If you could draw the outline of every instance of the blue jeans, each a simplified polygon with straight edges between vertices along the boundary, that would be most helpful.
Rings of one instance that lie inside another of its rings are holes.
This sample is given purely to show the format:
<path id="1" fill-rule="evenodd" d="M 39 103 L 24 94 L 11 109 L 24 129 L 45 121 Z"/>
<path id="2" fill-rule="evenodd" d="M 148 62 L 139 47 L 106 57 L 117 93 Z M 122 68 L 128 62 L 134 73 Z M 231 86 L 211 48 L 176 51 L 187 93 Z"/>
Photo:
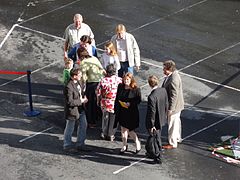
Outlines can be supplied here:
<path id="1" fill-rule="evenodd" d="M 128 72 L 132 73 L 133 75 L 133 67 L 129 67 L 129 62 L 127 61 L 125 62 L 120 62 L 121 67 L 118 71 L 118 76 L 120 77 L 124 77 L 122 76 Z"/>
<path id="2" fill-rule="evenodd" d="M 85 144 L 86 135 L 87 125 L 86 116 L 84 111 L 82 112 L 81 112 L 78 125 L 77 132 L 77 137 L 76 146 L 81 146 Z M 73 145 L 72 140 L 72 135 L 74 130 L 75 124 L 75 120 L 66 120 L 66 126 L 64 132 L 64 147 L 71 146 Z"/>

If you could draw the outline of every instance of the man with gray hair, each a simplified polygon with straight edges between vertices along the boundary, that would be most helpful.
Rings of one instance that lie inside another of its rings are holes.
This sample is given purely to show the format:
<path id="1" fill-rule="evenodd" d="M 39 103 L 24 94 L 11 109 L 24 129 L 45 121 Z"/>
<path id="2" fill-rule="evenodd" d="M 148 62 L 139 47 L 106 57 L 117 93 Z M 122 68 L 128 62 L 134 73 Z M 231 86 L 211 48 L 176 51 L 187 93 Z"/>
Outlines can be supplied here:
<path id="1" fill-rule="evenodd" d="M 94 35 L 91 29 L 87 24 L 83 23 L 83 18 L 81 14 L 75 14 L 73 19 L 74 23 L 69 25 L 66 29 L 65 31 L 64 38 L 65 36 L 64 51 L 64 58 L 65 60 L 68 56 L 68 54 L 67 52 L 76 44 L 80 42 L 80 38 L 84 35 L 90 36 L 90 37 L 92 40 L 92 44 L 95 44 L 94 37 Z"/>

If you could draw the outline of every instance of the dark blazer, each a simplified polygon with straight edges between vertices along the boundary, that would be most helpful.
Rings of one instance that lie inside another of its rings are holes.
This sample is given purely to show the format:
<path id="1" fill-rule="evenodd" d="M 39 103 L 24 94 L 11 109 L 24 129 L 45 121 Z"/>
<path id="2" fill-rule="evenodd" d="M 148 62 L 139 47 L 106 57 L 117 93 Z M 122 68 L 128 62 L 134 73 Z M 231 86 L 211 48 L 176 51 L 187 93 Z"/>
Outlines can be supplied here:
<path id="1" fill-rule="evenodd" d="M 117 93 L 115 101 L 115 105 L 114 109 L 115 113 L 115 119 L 114 128 L 117 127 L 117 123 L 119 123 L 121 126 L 126 128 L 130 130 L 129 131 L 133 130 L 139 127 L 139 111 L 138 106 L 141 101 L 141 92 L 140 88 L 132 89 L 125 89 L 125 85 L 123 84 L 119 84 L 118 86 Z M 131 105 L 127 108 L 125 108 L 120 105 L 119 100 L 125 102 L 129 102 L 130 104 Z"/>
<path id="2" fill-rule="evenodd" d="M 168 78 L 164 84 L 163 82 L 162 88 L 163 86 L 166 90 L 168 95 L 169 103 L 169 110 L 171 110 L 173 114 L 177 113 L 184 109 L 184 103 L 182 87 L 182 83 L 181 78 L 177 70 L 175 70 Z"/>
<path id="3" fill-rule="evenodd" d="M 80 108 L 82 104 L 81 102 L 80 95 L 79 91 L 77 87 L 78 83 L 74 83 L 74 82 L 71 78 L 68 83 L 64 88 L 65 105 L 64 106 L 65 115 L 65 119 L 72 120 L 78 120 L 80 116 L 79 108 Z"/>
<path id="4" fill-rule="evenodd" d="M 165 88 L 161 88 L 159 87 L 153 90 L 152 91 L 148 97 L 148 101 L 146 119 L 146 128 L 149 129 L 153 128 L 154 127 L 158 130 L 162 128 L 167 122 L 168 101 L 168 97 Z"/>

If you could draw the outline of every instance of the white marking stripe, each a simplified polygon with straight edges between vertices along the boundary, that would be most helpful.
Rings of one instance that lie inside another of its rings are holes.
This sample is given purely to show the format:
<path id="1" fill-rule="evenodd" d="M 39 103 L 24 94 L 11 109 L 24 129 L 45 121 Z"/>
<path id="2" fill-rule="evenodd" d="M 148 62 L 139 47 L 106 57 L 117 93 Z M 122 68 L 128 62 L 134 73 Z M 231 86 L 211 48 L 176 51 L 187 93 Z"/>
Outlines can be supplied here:
<path id="1" fill-rule="evenodd" d="M 43 67 L 35 70 L 30 73 L 32 74 L 46 68 L 53 65 L 57 63 L 57 61 L 54 62 Z M 27 75 L 22 75 L 24 76 L 21 76 L 12 80 L 2 84 L 0 86 L 1 87 L 13 82 L 18 80 L 26 76 Z"/>
<path id="2" fill-rule="evenodd" d="M 141 29 L 154 23 L 159 22 L 157 21 L 163 20 L 173 15 L 175 15 L 187 9 L 189 9 L 193 7 L 203 3 L 207 1 L 208 0 L 205 0 L 201 1 L 186 7 L 181 9 L 177 11 L 162 17 L 151 22 L 145 24 L 139 27 L 129 31 L 129 32 L 133 32 L 139 29 Z"/>
<path id="3" fill-rule="evenodd" d="M 201 1 L 197 3 L 191 5 L 187 7 L 181 9 L 177 11 L 170 14 L 164 16 L 155 20 L 142 25 L 136 28 L 129 31 L 129 32 L 133 32 L 137 30 L 141 29 L 145 27 L 155 23 L 161 20 L 167 19 L 166 18 L 179 13 L 187 9 L 189 9 L 195 6 L 203 3 L 207 1 L 208 0 L 204 0 L 202 1 Z M 96 45 L 98 46 L 103 44 L 107 42 L 109 40 L 102 42 Z"/>
<path id="4" fill-rule="evenodd" d="M 9 31 L 3 40 L 0 45 L 0 49 L 1 49 L 3 45 L 10 35 L 14 29 L 17 25 L 18 24 L 14 24 Z"/>
<path id="5" fill-rule="evenodd" d="M 179 73 L 185 76 L 186 76 L 196 79 L 206 82 L 219 86 L 221 86 L 225 88 L 233 90 L 238 91 L 240 92 L 240 89 L 235 88 L 230 86 L 218 83 L 213 81 L 198 77 L 193 75 L 187 74 L 183 72 L 182 73 L 179 69 Z M 163 68 L 162 66 L 153 64 L 154 63 L 150 63 L 145 61 L 140 61 L 142 62 L 149 65 L 156 67 Z M 143 87 L 145 86 L 147 85 L 143 85 Z M 163 78 L 164 77 L 160 78 L 163 79 Z"/>
<path id="6" fill-rule="evenodd" d="M 42 134 L 42 133 L 54 128 L 55 127 L 51 127 L 47 129 L 40 132 L 36 133 L 33 135 L 27 137 L 21 140 L 18 141 L 21 143 L 27 140 L 40 134 Z"/>
<path id="7" fill-rule="evenodd" d="M 81 0 L 77 0 L 75 1 L 74 1 L 64 5 L 52 10 L 47 12 L 33 17 L 29 19 L 23 21 L 18 24 L 23 24 L 24 23 L 32 20 L 45 15 L 55 11 L 63 8 L 75 3 L 80 1 Z"/>
<path id="8" fill-rule="evenodd" d="M 9 91 L 8 89 L 8 91 L 0 90 L 1 93 L 5 93 L 14 95 L 25 96 L 29 96 L 29 94 L 22 93 L 18 92 Z M 54 97 L 50 96 L 38 95 L 32 94 L 32 97 L 42 98 L 55 99 L 61 99 L 63 98 Z"/>
<path id="9" fill-rule="evenodd" d="M 57 39 L 64 40 L 66 39 L 57 36 L 46 33 L 36 30 L 26 27 L 20 25 L 16 25 L 19 27 L 30 31 L 38 33 L 44 35 L 52 37 Z"/>
<path id="10" fill-rule="evenodd" d="M 240 42 L 239 42 L 235 44 L 234 44 L 223 49 L 219 51 L 204 58 L 197 61 L 196 62 L 184 67 L 184 68 L 178 70 L 180 71 L 184 70 L 190 67 L 199 63 L 203 61 L 219 54 L 232 48 L 238 45 L 240 45 Z"/>
<path id="11" fill-rule="evenodd" d="M 126 166 L 118 170 L 113 172 L 114 176 L 115 175 L 126 169 L 127 169 L 136 164 L 140 162 L 141 161 L 145 160 L 147 158 L 144 158 L 140 159 L 140 160 L 130 164 L 129 166 Z"/>
<path id="12" fill-rule="evenodd" d="M 235 88 L 227 85 L 222 84 L 209 80 L 195 76 L 181 72 L 179 72 L 179 73 L 189 77 L 193 77 L 192 78 L 200 80 L 206 82 L 217 85 L 218 86 L 219 86 L 229 89 L 240 92 L 240 89 Z"/>
<path id="13" fill-rule="evenodd" d="M 183 140 L 185 140 L 203 131 L 209 129 L 209 128 L 214 126 L 230 118 L 231 117 L 236 115 L 240 113 L 240 111 L 238 111 L 234 113 L 216 122 L 210 125 L 195 132 L 190 135 L 187 136 L 182 139 Z"/>

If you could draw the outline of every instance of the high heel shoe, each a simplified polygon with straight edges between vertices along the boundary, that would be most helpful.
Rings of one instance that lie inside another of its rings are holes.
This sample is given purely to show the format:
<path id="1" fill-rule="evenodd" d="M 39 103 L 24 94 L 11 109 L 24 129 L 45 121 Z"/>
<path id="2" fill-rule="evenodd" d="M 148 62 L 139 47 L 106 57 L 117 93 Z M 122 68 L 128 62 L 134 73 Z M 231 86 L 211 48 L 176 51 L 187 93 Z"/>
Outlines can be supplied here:
<path id="1" fill-rule="evenodd" d="M 141 150 L 141 142 L 139 140 L 136 144 L 136 148 L 135 154 L 138 154 Z M 139 144 L 140 149 L 137 149 L 138 145 L 137 147 L 137 144 Z"/>
<path id="2" fill-rule="evenodd" d="M 121 155 L 125 153 L 128 149 L 128 145 L 124 146 L 120 149 L 119 155 L 120 154 Z"/>

